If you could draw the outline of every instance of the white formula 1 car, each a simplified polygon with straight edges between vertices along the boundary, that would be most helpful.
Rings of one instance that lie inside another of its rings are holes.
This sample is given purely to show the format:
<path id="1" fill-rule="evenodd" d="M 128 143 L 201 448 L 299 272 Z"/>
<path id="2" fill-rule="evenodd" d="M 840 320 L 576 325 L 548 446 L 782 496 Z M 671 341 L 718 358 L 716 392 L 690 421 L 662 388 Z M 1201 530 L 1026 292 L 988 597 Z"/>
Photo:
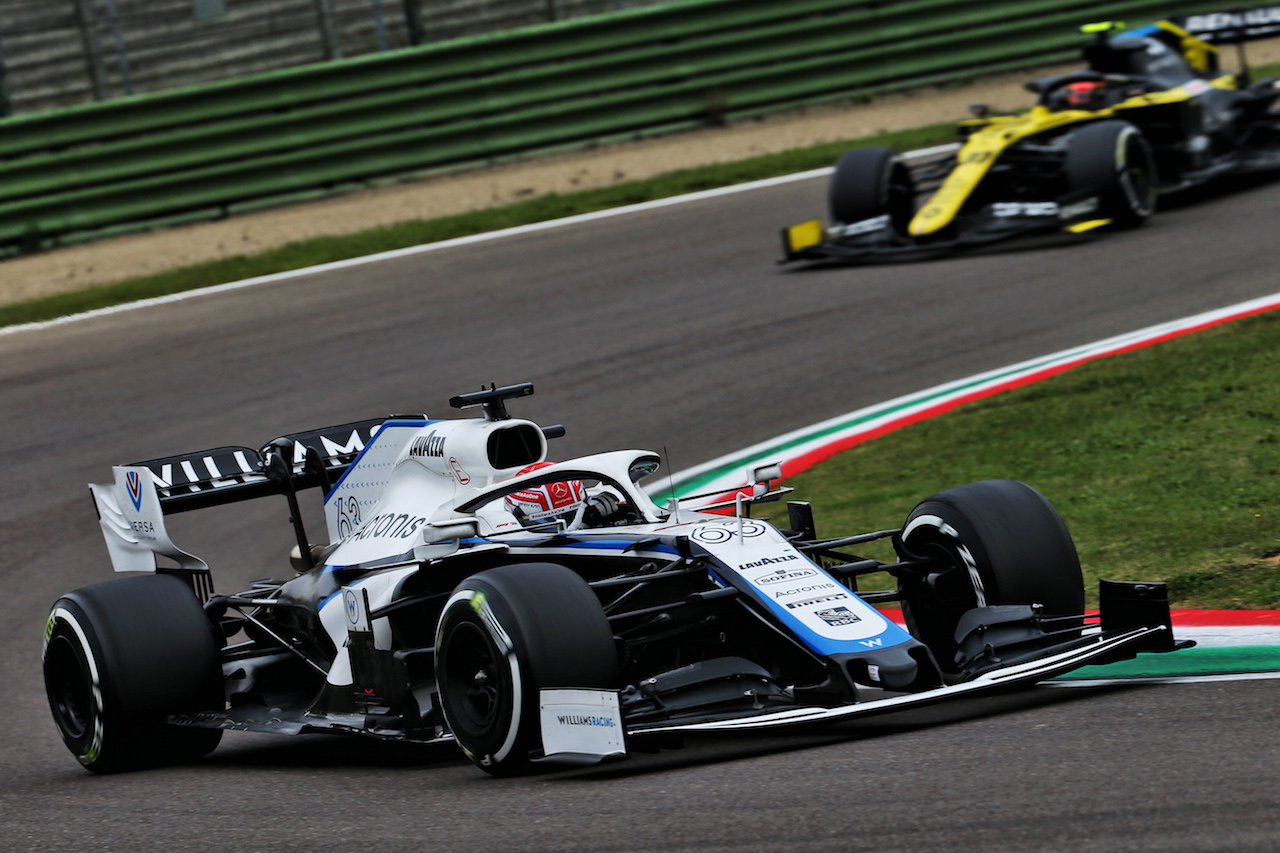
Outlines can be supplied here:
<path id="1" fill-rule="evenodd" d="M 259 450 L 230 446 L 115 468 L 115 483 L 90 486 L 114 568 L 140 574 L 71 591 L 56 602 L 47 622 L 42 662 L 50 706 L 63 740 L 86 768 L 103 773 L 192 760 L 213 751 L 225 730 L 341 733 L 415 744 L 454 740 L 477 766 L 493 774 L 521 773 L 541 765 L 593 763 L 668 744 L 680 733 L 772 728 L 841 720 L 1035 683 L 1084 665 L 1175 649 L 1163 586 L 1103 582 L 1100 614 L 1085 614 L 1081 571 L 1072 540 L 1057 513 L 1037 491 L 1013 480 L 971 483 L 932 495 L 913 509 L 902 528 L 819 540 L 808 504 L 788 502 L 785 526 L 750 516 L 751 505 L 779 499 L 778 466 L 758 466 L 738 493 L 655 502 L 638 483 L 660 467 L 655 453 L 630 449 L 548 464 L 547 439 L 564 431 L 507 416 L 506 400 L 533 393 L 528 383 L 457 396 L 451 406 L 482 406 L 484 418 L 441 420 L 401 415 L 286 436 Z M 214 594 L 208 565 L 172 544 L 165 515 L 270 495 L 289 501 L 297 542 L 292 575 L 230 595 Z M 297 492 L 322 489 L 329 545 L 312 545 L 302 525 Z M 889 538 L 900 558 L 889 565 L 851 553 L 859 544 Z M 897 579 L 893 590 L 858 592 L 858 579 L 881 571 Z M 872 605 L 900 601 L 909 632 L 888 619 Z"/>

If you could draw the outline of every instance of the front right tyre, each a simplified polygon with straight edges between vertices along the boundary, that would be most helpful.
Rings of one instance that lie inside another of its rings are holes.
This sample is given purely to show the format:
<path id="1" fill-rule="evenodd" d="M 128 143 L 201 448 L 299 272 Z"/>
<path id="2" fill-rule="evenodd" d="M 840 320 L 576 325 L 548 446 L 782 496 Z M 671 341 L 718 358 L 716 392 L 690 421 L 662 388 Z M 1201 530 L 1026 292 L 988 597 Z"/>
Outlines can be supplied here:
<path id="1" fill-rule="evenodd" d="M 596 595 L 580 576 L 559 564 L 532 563 L 501 566 L 466 578 L 455 590 L 442 610 L 436 637 L 436 677 L 443 714 L 459 746 L 478 767 L 492 775 L 507 776 L 530 771 L 532 754 L 541 747 L 540 690 L 553 688 L 614 689 L 620 686 L 617 648 L 611 628 Z"/>
<path id="2" fill-rule="evenodd" d="M 915 189 L 910 170 L 899 158 L 896 152 L 887 148 L 862 148 L 849 151 L 838 160 L 829 185 L 829 211 L 831 219 L 836 223 L 849 224 L 888 215 L 893 234 L 905 234 L 914 213 Z"/>

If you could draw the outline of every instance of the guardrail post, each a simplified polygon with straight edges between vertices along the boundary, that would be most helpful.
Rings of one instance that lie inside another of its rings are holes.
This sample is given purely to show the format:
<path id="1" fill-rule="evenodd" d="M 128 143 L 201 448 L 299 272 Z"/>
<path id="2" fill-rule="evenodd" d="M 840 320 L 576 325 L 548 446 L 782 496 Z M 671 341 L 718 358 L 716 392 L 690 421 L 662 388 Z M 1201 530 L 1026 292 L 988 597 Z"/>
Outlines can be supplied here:
<path id="1" fill-rule="evenodd" d="M 125 94 L 129 95 L 133 94 L 127 54 L 125 47 L 114 0 L 106 0 L 109 21 L 117 56 L 118 67 L 120 72 Z"/>
<path id="2" fill-rule="evenodd" d="M 335 36 L 332 21 L 333 15 L 332 0 L 315 0 L 317 15 L 325 57 L 328 61 L 342 58 L 342 53 Z"/>
<path id="3" fill-rule="evenodd" d="M 370 0 L 372 6 L 375 24 L 376 34 L 380 52 L 385 52 L 389 50 L 389 45 L 382 7 L 381 0 Z"/>
<path id="4" fill-rule="evenodd" d="M 0 44 L 0 117 L 5 117 L 13 114 L 12 105 L 6 74 L 2 44 Z"/>
<path id="5" fill-rule="evenodd" d="M 426 40 L 420 0 L 403 0 L 405 21 L 407 30 L 407 35 L 410 46 L 422 45 Z"/>
<path id="6" fill-rule="evenodd" d="M 76 0 L 79 26 L 92 88 L 94 100 L 103 101 L 109 97 L 101 56 L 101 51 L 95 31 L 91 0 Z"/>

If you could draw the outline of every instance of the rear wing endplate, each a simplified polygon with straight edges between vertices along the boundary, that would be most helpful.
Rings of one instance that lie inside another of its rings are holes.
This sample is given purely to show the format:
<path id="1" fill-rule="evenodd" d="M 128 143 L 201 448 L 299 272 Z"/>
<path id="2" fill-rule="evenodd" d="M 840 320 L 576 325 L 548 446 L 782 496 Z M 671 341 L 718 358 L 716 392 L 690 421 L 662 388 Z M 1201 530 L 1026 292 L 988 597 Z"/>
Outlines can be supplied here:
<path id="1" fill-rule="evenodd" d="M 207 600 L 213 593 L 210 569 L 205 562 L 175 546 L 166 529 L 156 487 L 148 469 L 140 466 L 118 466 L 113 469 L 116 482 L 106 485 L 90 484 L 90 489 L 113 567 L 116 572 L 163 572 L 177 575 L 185 580 L 201 600 Z M 160 569 L 156 556 L 164 556 L 174 561 L 178 567 Z"/>

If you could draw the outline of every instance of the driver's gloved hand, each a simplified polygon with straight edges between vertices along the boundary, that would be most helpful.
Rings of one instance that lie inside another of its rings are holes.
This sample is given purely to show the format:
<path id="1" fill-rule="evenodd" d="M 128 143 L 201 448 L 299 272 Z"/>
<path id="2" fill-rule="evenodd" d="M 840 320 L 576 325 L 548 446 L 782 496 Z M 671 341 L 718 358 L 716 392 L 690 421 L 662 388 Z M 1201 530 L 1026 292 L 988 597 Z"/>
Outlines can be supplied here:
<path id="1" fill-rule="evenodd" d="M 588 526 L 599 526 L 605 523 L 617 513 L 619 505 L 618 499 L 612 494 L 606 492 L 591 497 L 584 512 L 584 524 Z"/>

